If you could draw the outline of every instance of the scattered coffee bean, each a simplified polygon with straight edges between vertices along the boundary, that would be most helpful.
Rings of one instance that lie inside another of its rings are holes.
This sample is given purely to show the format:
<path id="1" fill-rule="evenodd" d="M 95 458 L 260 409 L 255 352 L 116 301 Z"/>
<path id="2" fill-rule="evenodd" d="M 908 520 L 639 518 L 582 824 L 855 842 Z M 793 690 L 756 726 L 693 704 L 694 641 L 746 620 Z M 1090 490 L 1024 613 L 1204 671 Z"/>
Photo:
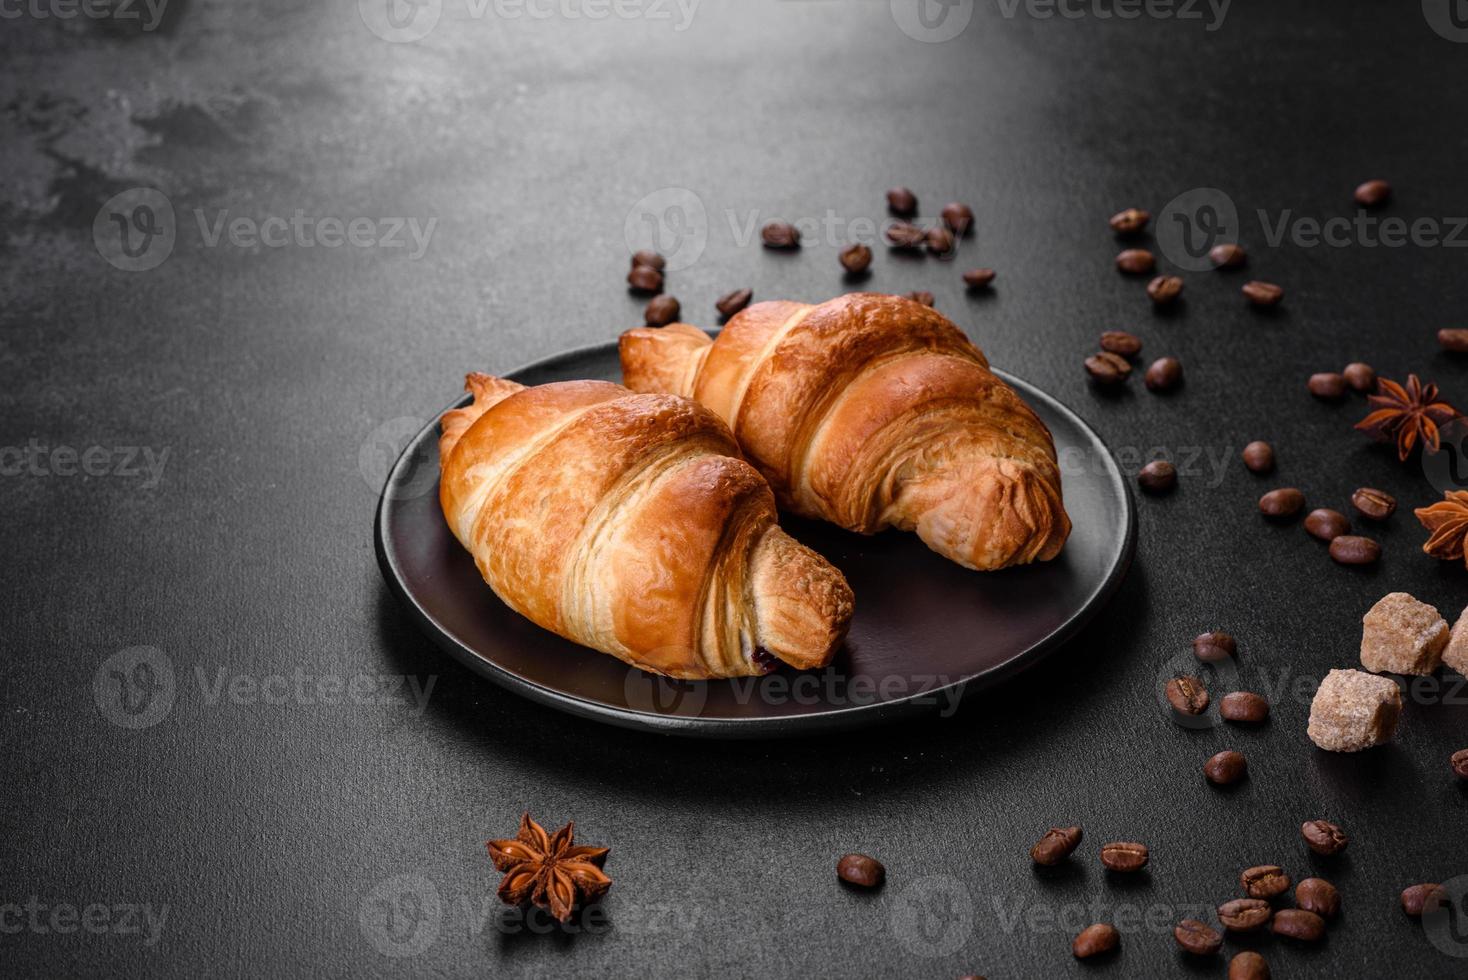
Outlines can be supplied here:
<path id="1" fill-rule="evenodd" d="M 1346 383 L 1342 374 L 1336 373 L 1324 372 L 1311 375 L 1307 383 L 1308 391 L 1317 398 L 1328 399 L 1338 399 L 1344 395 L 1346 388 Z"/>
<path id="2" fill-rule="evenodd" d="M 792 249 L 800 247 L 800 233 L 794 225 L 784 222 L 768 222 L 761 231 L 762 242 L 766 247 L 774 249 Z"/>
<path id="3" fill-rule="evenodd" d="M 891 247 L 898 249 L 915 250 L 924 246 L 927 241 L 927 232 L 923 229 L 906 221 L 898 221 L 890 224 L 885 231 L 885 239 Z"/>
<path id="4" fill-rule="evenodd" d="M 909 217 L 916 213 L 918 205 L 917 199 L 912 191 L 904 187 L 897 187 L 888 191 L 886 195 L 889 209 L 892 213 L 902 217 Z"/>
<path id="5" fill-rule="evenodd" d="M 1242 288 L 1242 292 L 1253 305 L 1260 307 L 1271 307 L 1276 305 L 1282 300 L 1284 293 L 1283 289 L 1277 285 L 1270 283 L 1256 280 L 1246 283 Z"/>
<path id="6" fill-rule="evenodd" d="M 962 278 L 966 285 L 972 289 L 984 288 L 990 285 L 996 276 L 995 270 L 988 268 L 975 268 L 963 273 Z"/>
<path id="7" fill-rule="evenodd" d="M 1164 392 L 1172 390 L 1182 382 L 1182 364 L 1177 358 L 1168 356 L 1156 360 L 1148 368 L 1144 375 L 1145 386 L 1150 390 L 1158 392 Z"/>
<path id="8" fill-rule="evenodd" d="M 1246 467 L 1253 472 L 1262 474 L 1272 471 L 1275 465 L 1274 451 L 1268 441 L 1256 440 L 1245 446 L 1242 455 Z"/>
<path id="9" fill-rule="evenodd" d="M 1200 634 L 1193 639 L 1193 648 L 1195 655 L 1201 662 L 1219 662 L 1234 656 L 1237 650 L 1236 640 L 1232 635 L 1221 631 L 1211 631 Z"/>
<path id="10" fill-rule="evenodd" d="M 919 290 L 905 294 L 905 298 L 925 306 L 932 307 L 935 305 L 935 297 L 931 292 Z"/>
<path id="11" fill-rule="evenodd" d="M 1378 561 L 1381 553 L 1380 545 L 1374 540 L 1362 536 L 1344 535 L 1333 539 L 1330 543 L 1329 553 L 1332 559 L 1341 564 L 1352 565 L 1369 565 Z"/>
<path id="12" fill-rule="evenodd" d="M 1210 259 L 1217 268 L 1236 268 L 1245 264 L 1247 256 L 1244 249 L 1239 245 L 1232 243 L 1223 243 L 1213 247 L 1209 253 Z"/>
<path id="13" fill-rule="evenodd" d="M 1315 853 L 1326 856 L 1330 856 L 1340 853 L 1349 844 L 1349 838 L 1341 827 L 1328 821 L 1318 819 L 1302 823 L 1301 832 L 1308 847 Z"/>
<path id="14" fill-rule="evenodd" d="M 1206 762 L 1203 768 L 1204 776 L 1215 785 L 1230 785 L 1244 778 L 1247 773 L 1247 761 L 1243 755 L 1236 751 L 1228 750 L 1217 753 Z"/>
<path id="15" fill-rule="evenodd" d="M 1114 925 L 1099 923 L 1087 927 L 1074 940 L 1072 944 L 1073 955 L 1081 960 L 1111 952 L 1119 946 L 1120 936 Z"/>
<path id="16" fill-rule="evenodd" d="M 1156 305 L 1162 306 L 1167 305 L 1175 301 L 1183 290 L 1183 280 L 1177 276 L 1158 276 L 1149 282 L 1147 289 L 1148 295 Z"/>
<path id="17" fill-rule="evenodd" d="M 1437 338 L 1440 345 L 1444 350 L 1453 353 L 1468 353 L 1468 329 L 1458 328 L 1444 328 L 1437 331 Z"/>
<path id="18" fill-rule="evenodd" d="M 1177 482 L 1177 475 L 1175 467 L 1171 463 L 1164 460 L 1153 460 L 1142 467 L 1138 475 L 1138 482 L 1142 489 L 1153 494 L 1159 494 L 1167 492 L 1174 488 Z"/>
<path id="19" fill-rule="evenodd" d="M 679 301 L 670 295 L 664 294 L 656 297 L 650 301 L 645 309 L 645 323 L 652 327 L 661 327 L 678 320 L 681 310 Z"/>
<path id="20" fill-rule="evenodd" d="M 1308 533 L 1321 540 L 1330 541 L 1349 532 L 1350 528 L 1349 520 L 1339 512 L 1328 508 L 1318 508 L 1310 512 L 1305 518 L 1304 526 Z"/>
<path id="21" fill-rule="evenodd" d="M 865 244 L 856 243 L 845 247 L 839 254 L 839 262 L 848 273 L 857 274 L 864 272 L 869 268 L 873 255 L 872 250 Z"/>
<path id="22" fill-rule="evenodd" d="M 1132 367 L 1124 358 L 1117 354 L 1103 351 L 1087 358 L 1084 363 L 1085 368 L 1095 382 L 1105 385 L 1117 384 L 1125 380 L 1130 373 Z"/>
<path id="23" fill-rule="evenodd" d="M 1394 513 L 1397 504 L 1395 498 L 1381 490 L 1362 486 L 1354 492 L 1351 499 L 1352 505 L 1363 517 L 1376 521 L 1384 521 Z"/>
<path id="24" fill-rule="evenodd" d="M 1288 890 L 1291 884 L 1290 878 L 1277 866 L 1263 865 L 1249 868 L 1242 872 L 1240 879 L 1242 887 L 1248 897 L 1259 899 L 1270 899 Z"/>
<path id="25" fill-rule="evenodd" d="M 927 248 L 930 252 L 941 257 L 950 255 L 955 247 L 955 238 L 953 233 L 946 228 L 936 226 L 927 230 L 926 237 Z"/>
<path id="26" fill-rule="evenodd" d="M 1125 235 L 1135 234 L 1143 230 L 1151 220 L 1150 212 L 1136 208 L 1128 208 L 1110 217 L 1109 222 L 1111 229 L 1118 234 Z"/>
<path id="27" fill-rule="evenodd" d="M 1181 714 L 1197 715 L 1206 710 L 1210 700 L 1207 691 L 1195 677 L 1177 677 L 1168 681 L 1165 686 L 1165 695 L 1170 705 Z"/>
<path id="28" fill-rule="evenodd" d="M 1342 374 L 1348 386 L 1353 390 L 1359 393 L 1370 393 L 1376 389 L 1376 373 L 1370 365 L 1360 362 L 1352 362 L 1343 369 Z"/>
<path id="29" fill-rule="evenodd" d="M 750 302 L 752 298 L 752 291 L 747 288 L 741 288 L 726 294 L 717 300 L 715 306 L 719 313 L 725 317 L 731 317 L 745 308 Z"/>
<path id="30" fill-rule="evenodd" d="M 1273 909 L 1267 901 L 1261 899 L 1241 898 L 1229 901 L 1218 907 L 1217 913 L 1220 921 L 1227 930 L 1234 932 L 1247 932 L 1256 930 L 1268 923 L 1273 913 Z"/>
<path id="31" fill-rule="evenodd" d="M 1295 516 L 1304 507 L 1305 501 L 1303 493 L 1295 488 L 1287 487 L 1273 490 L 1263 495 L 1259 502 L 1259 509 L 1265 516 L 1273 518 L 1289 518 Z"/>
<path id="32" fill-rule="evenodd" d="M 1385 180 L 1373 179 L 1360 184 L 1354 191 L 1354 200 L 1363 207 L 1374 207 L 1383 203 L 1390 197 L 1391 187 Z"/>
<path id="33" fill-rule="evenodd" d="M 1279 910 L 1273 916 L 1271 926 L 1273 933 L 1304 942 L 1317 942 L 1323 937 L 1325 930 L 1325 921 L 1314 912 L 1296 908 Z"/>
<path id="34" fill-rule="evenodd" d="M 1071 854 L 1082 840 L 1082 829 L 1076 826 L 1061 828 L 1052 828 L 1031 848 L 1029 853 L 1034 863 L 1045 866 L 1054 866 Z"/>
<path id="35" fill-rule="evenodd" d="M 1231 722 L 1247 724 L 1258 724 L 1265 721 L 1269 714 L 1269 702 L 1263 696 L 1250 692 L 1237 691 L 1226 694 L 1220 701 L 1220 714 L 1223 719 Z"/>
<path id="36" fill-rule="evenodd" d="M 1145 867 L 1149 859 L 1148 849 L 1145 845 L 1129 842 L 1114 842 L 1103 845 L 1101 852 L 1101 861 L 1108 870 L 1119 872 L 1135 872 Z"/>
<path id="37" fill-rule="evenodd" d="M 1267 962 L 1262 955 L 1254 951 L 1242 951 L 1235 955 L 1230 962 L 1227 980 L 1271 980 L 1271 973 Z"/>
<path id="38" fill-rule="evenodd" d="M 645 250 L 640 250 L 633 253 L 631 260 L 631 266 L 646 265 L 660 272 L 665 269 L 665 259 L 659 254 L 653 251 Z"/>
<path id="39" fill-rule="evenodd" d="M 837 874 L 840 879 L 854 885 L 865 888 L 875 888 L 881 885 L 885 878 L 885 866 L 875 859 L 864 854 L 850 853 L 840 858 L 837 867 Z"/>
<path id="40" fill-rule="evenodd" d="M 1461 779 L 1468 780 L 1468 747 L 1457 751 L 1450 757 L 1450 766 L 1457 777 Z"/>
<path id="41" fill-rule="evenodd" d="M 1401 896 L 1402 908 L 1407 915 L 1415 918 L 1421 916 L 1426 911 L 1445 903 L 1448 897 L 1446 891 L 1441 885 L 1434 883 L 1422 883 L 1410 886 L 1402 891 Z"/>
<path id="42" fill-rule="evenodd" d="M 1129 357 L 1134 356 L 1141 350 L 1142 344 L 1141 340 L 1134 335 L 1124 331 L 1104 331 L 1100 339 L 1100 345 L 1103 351 Z"/>
<path id="43" fill-rule="evenodd" d="M 956 202 L 952 202 L 942 208 L 940 215 L 944 224 L 953 234 L 961 237 L 969 233 L 974 226 L 974 213 L 968 205 Z"/>
<path id="44" fill-rule="evenodd" d="M 1295 887 L 1295 898 L 1297 907 L 1315 914 L 1326 920 L 1333 919 L 1338 914 L 1340 906 L 1340 896 L 1335 886 L 1326 880 L 1318 878 L 1306 878 Z"/>
<path id="45" fill-rule="evenodd" d="M 1201 956 L 1215 956 L 1222 948 L 1223 938 L 1219 932 L 1201 921 L 1193 919 L 1184 919 L 1175 926 L 1173 934 L 1179 946 L 1188 953 Z"/>
<path id="46" fill-rule="evenodd" d="M 1151 272 L 1155 266 L 1155 257 L 1150 251 L 1143 249 L 1127 249 L 1118 254 L 1115 261 L 1118 269 L 1124 273 L 1137 275 Z"/>
<path id="47" fill-rule="evenodd" d="M 633 291 L 646 293 L 660 293 L 663 288 L 663 276 L 657 269 L 649 265 L 632 265 L 626 280 Z"/>

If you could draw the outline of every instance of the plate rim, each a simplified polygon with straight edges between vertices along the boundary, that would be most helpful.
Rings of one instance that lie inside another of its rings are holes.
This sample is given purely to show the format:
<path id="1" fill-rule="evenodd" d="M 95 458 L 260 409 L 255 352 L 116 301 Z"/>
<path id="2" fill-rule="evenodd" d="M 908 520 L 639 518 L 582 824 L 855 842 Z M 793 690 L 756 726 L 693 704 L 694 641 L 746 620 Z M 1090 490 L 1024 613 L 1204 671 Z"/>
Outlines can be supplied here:
<path id="1" fill-rule="evenodd" d="M 417 625 L 435 644 L 473 672 L 531 701 L 581 717 L 623 728 L 667 734 L 726 739 L 776 737 L 868 727 L 931 713 L 932 702 L 959 688 L 959 703 L 1040 663 L 1090 622 L 1119 590 L 1134 560 L 1137 523 L 1135 499 L 1105 441 L 1080 415 L 1046 391 L 1013 374 L 990 367 L 994 374 L 1007 383 L 1021 387 L 1025 396 L 1041 399 L 1105 450 L 1106 476 L 1124 503 L 1124 529 L 1118 558 L 1083 604 L 1055 629 L 1000 663 L 976 675 L 890 701 L 780 717 L 722 718 L 674 715 L 615 706 L 548 688 L 513 672 L 457 640 L 408 590 L 388 543 L 387 527 L 392 503 L 399 499 L 389 492 L 417 445 L 434 436 L 443 413 L 468 403 L 468 392 L 441 410 L 411 438 L 388 471 L 374 514 L 374 547 L 380 571 L 391 592 Z M 616 340 L 578 346 L 543 357 L 497 375 L 509 380 L 617 350 Z"/>

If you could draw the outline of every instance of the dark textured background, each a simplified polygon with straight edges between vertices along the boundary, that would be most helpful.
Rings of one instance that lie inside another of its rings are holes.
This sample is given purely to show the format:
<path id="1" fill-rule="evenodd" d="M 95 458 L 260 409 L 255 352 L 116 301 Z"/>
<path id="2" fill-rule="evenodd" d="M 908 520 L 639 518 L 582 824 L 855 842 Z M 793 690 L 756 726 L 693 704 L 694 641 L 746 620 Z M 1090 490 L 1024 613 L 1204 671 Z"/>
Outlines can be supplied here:
<path id="1" fill-rule="evenodd" d="M 1358 756 L 1326 756 L 1304 739 L 1310 682 L 1356 659 L 1360 615 L 1384 592 L 1404 588 L 1454 615 L 1468 597 L 1463 567 L 1426 558 L 1411 509 L 1437 494 L 1422 472 L 1350 430 L 1363 404 L 1322 405 L 1304 393 L 1305 376 L 1362 357 L 1393 378 L 1416 370 L 1468 402 L 1468 366 L 1437 351 L 1432 332 L 1465 321 L 1463 253 L 1450 247 L 1267 247 L 1256 212 L 1349 216 L 1355 183 L 1384 175 L 1398 188 L 1387 215 L 1443 219 L 1468 213 L 1464 174 L 1467 45 L 1434 32 L 1417 3 L 1235 2 L 1216 31 L 1200 20 L 1061 18 L 981 0 L 958 38 L 931 44 L 905 35 L 885 0 L 700 3 L 691 20 L 506 16 L 451 0 L 424 41 L 390 44 L 368 31 L 355 3 L 173 1 L 160 25 L 22 15 L 1 20 L 0 445 L 168 451 L 162 476 L 3 476 L 0 905 L 108 906 L 109 931 L 60 933 L 0 908 L 0 971 L 9 975 L 328 976 L 525 974 L 1039 976 L 1223 975 L 1223 963 L 1185 963 L 1167 932 L 1175 918 L 1233 896 L 1239 869 L 1267 860 L 1337 881 L 1346 912 L 1319 949 L 1261 941 L 1278 975 L 1462 976 L 1468 942 L 1434 944 L 1396 906 L 1402 885 L 1463 875 L 1467 798 L 1445 761 L 1468 742 L 1468 689 L 1418 693 L 1395 745 Z M 397 441 L 454 397 L 465 369 L 501 371 L 564 348 L 611 338 L 641 315 L 624 288 L 625 222 L 647 195 L 704 205 L 707 247 L 669 282 L 691 319 L 708 322 L 716 295 L 747 284 L 761 297 L 824 298 L 844 290 L 831 241 L 786 256 L 762 251 L 740 229 L 771 217 L 880 218 L 886 186 L 912 185 L 929 214 L 951 197 L 973 204 L 980 228 L 954 263 L 877 258 L 871 289 L 928 289 L 994 360 L 1073 405 L 1123 456 L 1203 454 L 1171 498 L 1141 500 L 1138 558 L 1121 593 L 1094 625 L 1042 667 L 938 722 L 797 742 L 725 744 L 636 735 L 541 709 L 469 675 L 412 628 L 382 585 L 370 544 L 378 480 Z M 1188 273 L 1185 304 L 1165 317 L 1113 269 L 1108 214 L 1131 203 L 1153 209 L 1193 187 L 1216 187 L 1238 206 L 1251 273 Z M 613 849 L 605 915 L 568 935 L 534 934 L 498 917 L 484 840 L 511 833 L 522 809 Z M 1155 689 L 1191 636 L 1213 626 L 1240 637 L 1239 684 L 1275 694 L 1276 718 L 1261 731 L 1179 729 L 1159 710 Z M 1277 482 L 1339 507 L 1362 482 L 1400 495 L 1377 569 L 1338 568 L 1298 527 L 1265 527 L 1253 500 Z M 195 213 L 438 219 L 429 249 L 206 246 Z M 92 219 L 113 194 L 144 185 L 168 196 L 178 220 L 172 255 L 148 273 L 114 269 L 94 245 Z M 433 686 L 427 707 L 214 697 L 217 678 L 288 676 L 299 667 L 312 679 L 399 675 Z M 1186 389 L 1164 401 L 1133 381 L 1121 397 L 1098 398 L 1079 367 L 1103 328 L 1129 328 L 1187 365 Z M 123 728 L 107 659 L 141 645 L 175 677 L 151 727 Z M 1024 851 L 1047 826 L 1081 822 L 1087 839 L 1071 868 L 1037 875 Z M 1075 927 L 1129 916 L 1121 958 L 1092 968 L 1069 957 Z M 881 856 L 891 875 L 881 893 L 856 896 L 833 881 L 835 857 L 853 848 Z M 1151 844 L 1151 874 L 1108 882 L 1094 851 L 1113 838 Z M 1317 815 L 1339 820 L 1355 838 L 1344 860 L 1312 859 L 1296 828 Z M 1251 756 L 1252 779 L 1227 794 L 1202 782 L 1201 761 L 1227 745 Z M 1240 446 L 1262 436 L 1279 447 L 1279 478 L 1255 478 L 1236 461 Z M 1259 316 L 1237 294 L 1249 274 L 1287 288 L 1279 315 Z M 156 940 L 123 931 L 127 904 L 168 910 Z M 992 296 L 966 298 L 957 272 L 974 264 L 1000 270 Z"/>

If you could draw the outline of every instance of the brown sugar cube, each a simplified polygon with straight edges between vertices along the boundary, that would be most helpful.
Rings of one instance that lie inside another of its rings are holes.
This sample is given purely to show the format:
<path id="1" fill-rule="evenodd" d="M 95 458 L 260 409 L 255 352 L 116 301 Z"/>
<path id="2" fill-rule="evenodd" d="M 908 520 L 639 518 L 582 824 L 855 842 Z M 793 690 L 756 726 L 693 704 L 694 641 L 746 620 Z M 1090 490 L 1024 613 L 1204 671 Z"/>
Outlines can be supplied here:
<path id="1" fill-rule="evenodd" d="M 1402 709 L 1402 697 L 1396 682 L 1388 678 L 1349 669 L 1332 669 L 1322 682 L 1312 702 L 1307 734 L 1317 746 L 1328 751 L 1349 752 L 1361 751 L 1391 739 Z"/>
<path id="2" fill-rule="evenodd" d="M 1362 665 L 1370 671 L 1420 675 L 1429 675 L 1437 670 L 1449 637 L 1448 625 L 1435 608 L 1403 592 L 1395 592 L 1387 595 L 1377 602 L 1364 617 L 1360 657 Z"/>
<path id="3" fill-rule="evenodd" d="M 1465 608 L 1452 628 L 1449 641 L 1442 655 L 1442 662 L 1462 675 L 1468 676 L 1468 608 Z"/>

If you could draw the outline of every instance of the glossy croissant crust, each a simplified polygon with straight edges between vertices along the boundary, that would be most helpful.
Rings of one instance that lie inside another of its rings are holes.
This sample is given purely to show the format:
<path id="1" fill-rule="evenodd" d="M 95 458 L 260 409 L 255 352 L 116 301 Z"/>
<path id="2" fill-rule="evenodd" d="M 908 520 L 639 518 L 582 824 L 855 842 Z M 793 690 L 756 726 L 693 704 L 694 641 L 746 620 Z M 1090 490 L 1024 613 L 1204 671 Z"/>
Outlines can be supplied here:
<path id="1" fill-rule="evenodd" d="M 646 670 L 684 679 L 764 674 L 780 660 L 802 669 L 827 665 L 846 634 L 853 597 L 841 572 L 777 527 L 775 501 L 767 484 L 740 456 L 731 434 L 717 416 L 692 401 L 671 395 L 637 394 L 605 381 L 573 381 L 530 387 L 476 373 L 467 378 L 473 404 L 447 412 L 442 419 L 440 500 L 448 524 L 497 596 L 541 627 Z"/>
<path id="2" fill-rule="evenodd" d="M 856 293 L 815 305 L 780 300 L 752 305 L 733 317 L 715 340 L 688 323 L 630 330 L 621 336 L 620 352 L 625 384 L 636 392 L 660 391 L 692 397 L 727 421 L 747 459 L 766 477 L 784 508 L 866 534 L 890 527 L 915 531 L 930 548 L 967 567 L 984 570 L 1054 558 L 1070 533 L 1053 441 L 1047 428 L 1013 390 L 990 371 L 985 355 L 953 324 L 928 306 L 886 294 Z"/>

